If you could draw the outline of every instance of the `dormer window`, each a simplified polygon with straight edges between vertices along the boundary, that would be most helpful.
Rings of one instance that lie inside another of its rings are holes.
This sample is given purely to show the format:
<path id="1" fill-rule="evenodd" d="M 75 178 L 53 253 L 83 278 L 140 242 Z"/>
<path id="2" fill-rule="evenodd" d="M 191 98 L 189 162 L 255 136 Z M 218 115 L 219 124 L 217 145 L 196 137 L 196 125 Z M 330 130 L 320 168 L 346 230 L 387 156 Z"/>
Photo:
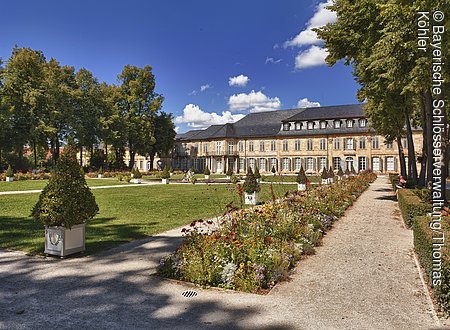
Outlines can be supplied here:
<path id="1" fill-rule="evenodd" d="M 302 125 L 300 124 L 302 123 L 298 122 L 296 123 L 295 124 L 295 130 L 301 130 Z"/>
<path id="2" fill-rule="evenodd" d="M 326 129 L 327 124 L 326 123 L 325 121 L 321 121 L 320 124 L 320 128 L 322 129 Z"/>
<path id="3" fill-rule="evenodd" d="M 352 128 L 353 126 L 353 120 L 347 120 L 346 123 L 347 128 Z"/>
<path id="4" fill-rule="evenodd" d="M 367 120 L 365 119 L 360 119 L 359 124 L 360 127 L 366 127 L 367 125 Z"/>
<path id="5" fill-rule="evenodd" d="M 307 125 L 308 130 L 310 130 L 314 128 L 314 122 L 308 122 Z"/>
<path id="6" fill-rule="evenodd" d="M 283 126 L 283 130 L 285 131 L 289 131 L 290 129 L 290 124 L 288 123 L 284 123 Z"/>
<path id="7" fill-rule="evenodd" d="M 335 121 L 334 122 L 334 127 L 335 129 L 339 129 L 341 126 L 341 121 L 337 120 Z"/>

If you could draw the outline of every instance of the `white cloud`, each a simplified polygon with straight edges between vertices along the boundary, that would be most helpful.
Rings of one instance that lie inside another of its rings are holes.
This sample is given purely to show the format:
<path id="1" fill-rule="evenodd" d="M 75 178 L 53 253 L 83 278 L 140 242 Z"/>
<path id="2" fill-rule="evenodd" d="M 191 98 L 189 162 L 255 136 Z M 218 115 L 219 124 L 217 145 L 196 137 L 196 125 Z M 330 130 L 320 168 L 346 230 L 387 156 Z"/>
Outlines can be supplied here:
<path id="1" fill-rule="evenodd" d="M 265 64 L 271 63 L 274 64 L 278 64 L 283 60 L 281 59 L 275 60 L 275 59 L 271 57 L 267 57 L 265 61 Z"/>
<path id="2" fill-rule="evenodd" d="M 321 44 L 323 41 L 319 39 L 316 33 L 311 29 L 323 26 L 329 23 L 334 23 L 337 18 L 336 13 L 325 8 L 333 4 L 333 0 L 328 0 L 325 2 L 323 2 L 318 5 L 312 18 L 308 22 L 305 29 L 298 34 L 292 39 L 284 43 L 283 47 L 300 46 Z"/>
<path id="3" fill-rule="evenodd" d="M 326 64 L 325 59 L 328 55 L 328 51 L 324 48 L 322 48 L 317 46 L 313 46 L 305 51 L 298 53 L 295 59 L 295 68 L 298 69 L 307 68 L 311 67 L 324 65 Z"/>
<path id="4" fill-rule="evenodd" d="M 209 89 L 213 87 L 208 84 L 204 84 L 206 85 L 202 85 L 200 88 L 200 91 L 203 92 L 207 90 L 208 89 Z"/>
<path id="5" fill-rule="evenodd" d="M 174 130 L 175 130 L 176 133 L 178 133 L 180 129 L 179 125 L 178 127 L 177 125 Z"/>
<path id="6" fill-rule="evenodd" d="M 205 128 L 211 125 L 218 124 L 232 123 L 242 119 L 245 115 L 241 114 L 237 114 L 233 115 L 230 111 L 223 111 L 221 116 L 216 113 L 209 113 L 204 111 L 197 105 L 191 104 L 187 104 L 184 109 L 182 116 L 178 116 L 174 119 L 176 124 L 186 124 L 190 127 L 197 128 Z"/>
<path id="7" fill-rule="evenodd" d="M 229 78 L 229 86 L 238 86 L 242 87 L 246 86 L 249 81 L 250 80 L 248 76 L 245 76 L 241 74 L 241 75 Z"/>
<path id="8" fill-rule="evenodd" d="M 318 102 L 309 101 L 308 98 L 303 98 L 298 101 L 297 106 L 299 108 L 305 108 L 316 107 L 320 107 L 320 103 Z"/>
<path id="9" fill-rule="evenodd" d="M 279 109 L 281 105 L 280 99 L 278 97 L 270 98 L 260 91 L 256 92 L 253 90 L 248 94 L 242 93 L 230 96 L 228 101 L 229 109 L 230 111 L 249 110 L 250 112 L 254 112 L 271 111 Z"/>

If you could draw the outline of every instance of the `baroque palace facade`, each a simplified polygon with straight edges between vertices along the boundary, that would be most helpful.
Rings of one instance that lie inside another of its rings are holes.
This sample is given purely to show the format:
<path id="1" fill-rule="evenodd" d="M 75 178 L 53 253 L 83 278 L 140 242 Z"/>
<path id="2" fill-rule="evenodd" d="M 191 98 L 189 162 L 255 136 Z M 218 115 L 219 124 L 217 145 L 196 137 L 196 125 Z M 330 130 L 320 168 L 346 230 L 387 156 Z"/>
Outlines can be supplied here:
<path id="1" fill-rule="evenodd" d="M 371 169 L 376 172 L 396 172 L 399 168 L 398 149 L 396 143 L 386 143 L 383 137 L 377 135 L 364 115 L 361 104 L 349 105 L 331 106 L 252 113 L 233 124 L 213 125 L 204 130 L 192 130 L 177 136 L 171 164 L 175 170 L 186 170 L 192 167 L 197 171 L 203 171 L 206 166 L 214 173 L 225 173 L 229 167 L 235 172 L 245 172 L 247 167 L 258 167 L 261 172 L 270 172 L 274 166 L 278 173 L 294 173 L 299 171 L 301 166 L 310 174 L 318 173 L 325 167 L 331 167 L 336 171 L 341 165 L 344 171 L 353 165 L 356 171 Z M 413 135 L 417 155 L 421 153 L 422 137 L 420 130 L 415 130 Z M 406 138 L 402 143 L 407 154 Z"/>

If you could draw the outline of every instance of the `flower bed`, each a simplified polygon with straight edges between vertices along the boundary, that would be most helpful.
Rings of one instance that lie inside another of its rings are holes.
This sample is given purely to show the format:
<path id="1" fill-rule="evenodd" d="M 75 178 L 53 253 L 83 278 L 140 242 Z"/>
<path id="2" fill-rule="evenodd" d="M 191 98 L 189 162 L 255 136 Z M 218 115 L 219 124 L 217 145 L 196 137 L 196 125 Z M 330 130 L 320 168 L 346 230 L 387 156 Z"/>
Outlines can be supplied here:
<path id="1" fill-rule="evenodd" d="M 430 217 L 417 217 L 413 226 L 414 240 L 414 247 L 420 262 L 426 273 L 429 283 L 433 288 L 433 295 L 445 313 L 450 314 L 450 247 L 448 243 L 441 249 L 441 260 L 440 271 L 437 271 L 434 278 L 436 279 L 437 274 L 441 275 L 441 281 L 440 285 L 433 285 L 433 243 L 438 243 L 438 241 L 433 239 L 433 232 L 429 226 L 431 221 Z M 442 230 L 446 242 L 450 237 L 450 216 L 442 217 Z M 438 236 L 434 237 L 441 237 L 441 232 Z"/>
<path id="2" fill-rule="evenodd" d="M 278 282 L 288 278 L 290 270 L 303 255 L 314 253 L 314 248 L 320 241 L 323 235 L 367 187 L 377 177 L 373 174 L 366 173 L 358 176 L 346 179 L 334 185 L 320 186 L 310 192 L 294 192 L 276 202 L 231 212 L 221 217 L 219 223 L 201 220 L 191 223 L 190 228 L 184 228 L 186 239 L 175 253 L 161 260 L 160 275 L 191 282 L 204 286 L 215 286 L 251 292 L 262 292 L 273 287 Z"/>
<path id="3" fill-rule="evenodd" d="M 15 174 L 14 175 L 15 180 L 19 181 L 30 180 L 46 180 L 50 178 L 51 174 L 46 172 L 39 172 L 35 173 L 29 172 L 21 173 L 23 172 L 19 172 Z M 3 181 L 5 180 L 5 173 L 1 173 L 3 174 L 0 174 L 0 180 Z"/>

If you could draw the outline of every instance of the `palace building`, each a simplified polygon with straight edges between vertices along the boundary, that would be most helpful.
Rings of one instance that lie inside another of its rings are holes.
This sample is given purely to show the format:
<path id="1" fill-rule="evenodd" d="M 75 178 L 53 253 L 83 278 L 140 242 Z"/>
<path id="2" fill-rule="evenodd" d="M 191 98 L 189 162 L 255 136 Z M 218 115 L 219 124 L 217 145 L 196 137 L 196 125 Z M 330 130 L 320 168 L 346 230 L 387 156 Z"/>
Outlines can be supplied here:
<path id="1" fill-rule="evenodd" d="M 237 122 L 221 125 L 213 125 L 203 130 L 193 130 L 177 135 L 172 160 L 173 169 L 186 170 L 192 167 L 198 171 L 203 171 L 206 166 L 214 173 L 225 173 L 229 167 L 235 172 L 245 172 L 247 167 L 258 167 L 261 172 L 269 172 L 274 168 L 279 173 L 294 173 L 299 171 L 301 166 L 311 175 L 331 166 L 336 171 L 341 165 L 343 169 L 354 167 L 358 171 L 369 169 L 378 172 L 393 172 L 399 169 L 398 149 L 396 143 L 388 143 L 372 129 L 362 110 L 362 104 L 331 106 L 251 113 Z M 420 130 L 415 130 L 413 135 L 417 155 L 421 153 L 422 135 Z M 406 139 L 403 139 L 402 144 L 407 155 Z"/>

